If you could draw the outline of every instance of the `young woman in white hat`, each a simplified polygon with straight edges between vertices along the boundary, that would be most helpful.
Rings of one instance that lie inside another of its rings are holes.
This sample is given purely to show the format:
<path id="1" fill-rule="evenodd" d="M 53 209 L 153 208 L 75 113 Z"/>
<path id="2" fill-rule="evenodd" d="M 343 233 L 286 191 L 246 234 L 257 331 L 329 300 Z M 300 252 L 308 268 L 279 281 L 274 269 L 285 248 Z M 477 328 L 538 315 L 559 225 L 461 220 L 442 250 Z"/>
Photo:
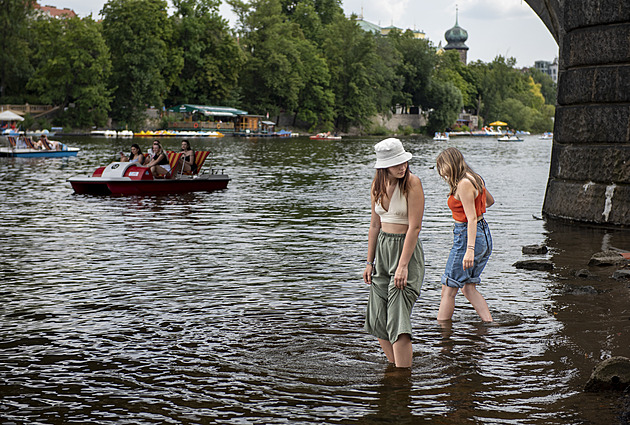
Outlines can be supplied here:
<path id="1" fill-rule="evenodd" d="M 371 222 L 368 234 L 368 250 L 366 267 L 363 274 L 364 282 L 370 285 L 370 291 L 365 324 L 365 330 L 377 338 L 389 362 L 400 368 L 410 368 L 412 363 L 411 322 L 410 317 L 413 306 L 419 296 L 424 274 L 424 255 L 419 236 L 424 209 L 424 194 L 422 184 L 419 178 L 410 172 L 408 162 L 412 157 L 412 153 L 406 152 L 400 140 L 393 138 L 388 138 L 375 145 L 376 159 L 376 172 L 371 189 Z"/>

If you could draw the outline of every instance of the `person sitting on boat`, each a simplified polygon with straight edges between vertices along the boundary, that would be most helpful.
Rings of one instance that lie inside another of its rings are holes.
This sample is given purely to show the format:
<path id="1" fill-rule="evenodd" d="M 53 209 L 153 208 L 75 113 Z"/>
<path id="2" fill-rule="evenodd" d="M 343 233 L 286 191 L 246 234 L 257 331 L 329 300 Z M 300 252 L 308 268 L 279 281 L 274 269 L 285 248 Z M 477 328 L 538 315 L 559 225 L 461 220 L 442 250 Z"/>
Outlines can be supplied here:
<path id="1" fill-rule="evenodd" d="M 43 135 L 40 139 L 35 142 L 34 143 L 34 147 L 37 149 L 45 149 L 45 147 L 42 141 L 42 140 Z"/>
<path id="2" fill-rule="evenodd" d="M 183 172 L 193 174 L 197 172 L 197 166 L 195 162 L 195 153 L 190 144 L 189 140 L 183 140 L 181 144 L 182 152 L 183 154 L 178 165 L 178 172 L 183 170 Z"/>
<path id="3" fill-rule="evenodd" d="M 123 152 L 120 152 L 120 162 L 136 162 L 140 165 L 144 165 L 145 158 L 144 154 L 143 154 L 139 145 L 135 143 L 131 145 L 131 152 L 129 156 L 125 156 Z"/>
<path id="4" fill-rule="evenodd" d="M 47 150 L 61 150 L 60 147 L 60 143 L 55 141 L 53 144 L 53 142 L 48 140 L 46 135 L 42 134 L 39 140 L 35 143 L 35 147 L 38 149 Z"/>
<path id="5" fill-rule="evenodd" d="M 18 137 L 16 141 L 16 147 L 19 149 L 28 149 L 29 147 L 28 143 L 26 141 L 26 136 L 23 137 Z"/>
<path id="6" fill-rule="evenodd" d="M 171 168 L 168 159 L 168 157 L 161 144 L 159 140 L 154 140 L 152 147 L 152 157 L 150 161 L 143 166 L 150 168 L 153 176 L 158 177 L 164 177 L 168 176 L 171 171 Z"/>
<path id="7" fill-rule="evenodd" d="M 56 150 L 59 151 L 63 150 L 63 145 L 61 142 L 53 140 L 50 140 L 46 139 L 52 150 Z"/>

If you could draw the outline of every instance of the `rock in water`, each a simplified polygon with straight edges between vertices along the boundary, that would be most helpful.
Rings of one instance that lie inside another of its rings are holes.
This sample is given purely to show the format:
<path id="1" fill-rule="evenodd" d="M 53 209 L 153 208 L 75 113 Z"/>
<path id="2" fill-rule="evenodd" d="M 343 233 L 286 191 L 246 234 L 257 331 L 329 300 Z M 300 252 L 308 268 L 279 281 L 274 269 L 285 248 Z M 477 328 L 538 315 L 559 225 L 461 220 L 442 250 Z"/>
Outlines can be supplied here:
<path id="1" fill-rule="evenodd" d="M 612 278 L 619 280 L 626 280 L 630 279 L 630 270 L 626 269 L 622 269 L 615 271 L 612 276 Z"/>
<path id="2" fill-rule="evenodd" d="M 530 260 L 518 261 L 513 264 L 514 267 L 522 269 L 531 270 L 537 270 L 544 271 L 553 270 L 554 267 L 552 262 L 550 260 L 546 260 Z"/>
<path id="3" fill-rule="evenodd" d="M 626 262 L 625 258 L 619 253 L 615 251 L 604 251 L 593 254 L 589 261 L 588 266 L 610 266 L 620 264 Z"/>
<path id="4" fill-rule="evenodd" d="M 585 387 L 585 391 L 595 392 L 603 390 L 625 390 L 630 384 L 630 359 L 622 356 L 616 356 L 608 359 L 600 363 L 594 368 L 590 378 Z"/>
<path id="5" fill-rule="evenodd" d="M 522 253 L 525 254 L 534 254 L 536 255 L 545 254 L 549 251 L 545 245 L 537 244 L 539 245 L 531 245 L 523 246 L 522 249 Z"/>

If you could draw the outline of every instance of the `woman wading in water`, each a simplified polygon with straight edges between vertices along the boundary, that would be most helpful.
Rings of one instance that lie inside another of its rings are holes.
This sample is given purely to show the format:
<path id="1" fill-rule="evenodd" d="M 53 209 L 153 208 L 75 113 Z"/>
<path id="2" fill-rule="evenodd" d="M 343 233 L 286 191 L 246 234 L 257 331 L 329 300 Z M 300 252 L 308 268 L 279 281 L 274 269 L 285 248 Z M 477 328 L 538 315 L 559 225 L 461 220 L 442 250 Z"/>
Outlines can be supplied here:
<path id="1" fill-rule="evenodd" d="M 420 179 L 409 171 L 408 162 L 413 156 L 404 150 L 402 143 L 398 139 L 388 138 L 375 145 L 376 159 L 376 172 L 371 189 L 371 220 L 368 236 L 368 247 L 367 262 L 363 277 L 365 283 L 370 285 L 370 290 L 365 323 L 365 330 L 377 338 L 389 362 L 400 368 L 411 368 L 413 354 L 411 339 L 412 330 L 410 317 L 413 306 L 419 296 L 424 275 L 424 255 L 419 235 L 424 209 L 424 193 Z"/>
<path id="2" fill-rule="evenodd" d="M 441 301 L 437 318 L 441 321 L 451 319 L 454 311 L 456 295 L 459 288 L 485 323 L 493 320 L 486 301 L 482 295 L 477 291 L 476 286 L 480 281 L 480 276 L 487 263 L 492 250 L 492 238 L 483 214 L 489 206 L 493 205 L 494 199 L 485 186 L 484 180 L 469 167 L 460 151 L 455 148 L 448 148 L 439 154 L 436 161 L 436 167 L 438 174 L 448 182 L 450 191 L 447 203 L 455 220 L 454 231 L 454 240 L 444 273 L 441 279 L 442 285 Z"/>

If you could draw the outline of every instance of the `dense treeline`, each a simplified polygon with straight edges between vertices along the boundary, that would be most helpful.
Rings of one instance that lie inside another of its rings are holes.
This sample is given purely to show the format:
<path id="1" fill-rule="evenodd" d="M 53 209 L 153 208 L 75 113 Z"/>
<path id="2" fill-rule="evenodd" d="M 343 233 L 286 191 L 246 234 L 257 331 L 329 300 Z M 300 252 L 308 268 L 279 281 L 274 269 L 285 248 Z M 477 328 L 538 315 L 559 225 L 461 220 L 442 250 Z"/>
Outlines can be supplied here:
<path id="1" fill-rule="evenodd" d="M 55 124 L 77 128 L 105 125 L 109 116 L 118 127 L 138 128 L 144 120 L 147 107 L 161 108 L 183 103 L 226 105 L 237 107 L 254 114 L 291 114 L 297 123 L 305 124 L 312 129 L 341 130 L 358 127 L 369 131 L 373 115 L 390 113 L 397 105 L 405 111 L 418 108 L 428 115 L 427 132 L 442 130 L 452 125 L 462 110 L 480 115 L 484 121 L 503 120 L 515 128 L 537 132 L 552 130 L 556 88 L 550 77 L 534 70 L 522 71 L 514 68 L 515 60 L 498 57 L 491 63 L 475 62 L 464 66 L 455 52 L 438 52 L 429 40 L 415 39 L 411 31 L 392 31 L 385 37 L 360 30 L 355 17 L 345 17 L 339 0 L 227 0 L 239 20 L 233 30 L 219 13 L 220 0 L 172 0 L 171 15 L 166 0 L 108 0 L 102 11 L 102 21 L 96 22 L 91 17 L 64 19 L 49 18 L 34 12 L 31 0 L 4 0 L 0 18 L 0 103 L 54 104 L 60 107 Z"/>

